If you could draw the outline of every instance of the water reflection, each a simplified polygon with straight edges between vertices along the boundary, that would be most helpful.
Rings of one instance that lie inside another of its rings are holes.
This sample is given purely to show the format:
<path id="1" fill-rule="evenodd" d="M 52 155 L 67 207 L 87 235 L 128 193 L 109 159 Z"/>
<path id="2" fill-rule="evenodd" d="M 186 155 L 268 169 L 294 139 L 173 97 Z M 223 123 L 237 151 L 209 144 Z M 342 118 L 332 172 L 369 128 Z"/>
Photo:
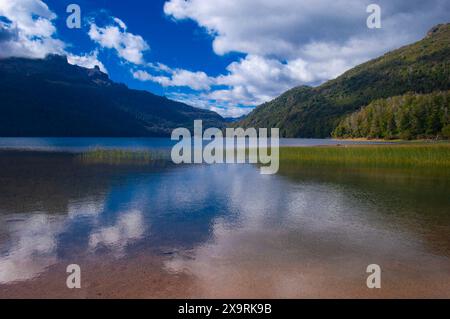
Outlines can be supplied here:
<path id="1" fill-rule="evenodd" d="M 349 291 L 362 289 L 365 267 L 372 263 L 381 264 L 386 272 L 384 276 L 394 290 L 383 290 L 393 296 L 417 296 L 419 287 L 428 284 L 435 296 L 448 295 L 450 267 L 450 243 L 447 236 L 450 230 L 448 197 L 443 198 L 428 209 L 438 211 L 438 215 L 447 217 L 439 220 L 421 215 L 410 218 L 403 218 L 404 211 L 415 207 L 401 207 L 405 196 L 411 200 L 411 189 L 414 184 L 410 184 L 403 196 L 397 197 L 397 204 L 384 201 L 382 196 L 359 185 L 354 188 L 355 176 L 335 182 L 332 177 L 327 181 L 312 179 L 310 170 L 305 176 L 288 174 L 288 179 L 274 177 L 264 183 L 250 173 L 240 172 L 233 185 L 239 191 L 231 193 L 230 202 L 239 213 L 238 223 L 231 223 L 225 218 L 215 218 L 211 240 L 194 248 L 189 256 L 175 256 L 166 262 L 166 267 L 172 271 L 187 271 L 197 279 L 203 295 L 219 298 L 234 296 L 247 298 L 256 297 L 343 297 L 352 296 Z M 433 186 L 433 192 L 443 195 L 448 191 Z M 393 189 L 407 185 L 394 183 L 389 186 Z M 385 184 L 380 189 L 381 193 L 389 192 Z M 398 211 L 400 216 L 383 215 Z M 435 243 L 442 249 L 435 249 Z"/>
<path id="2" fill-rule="evenodd" d="M 121 255 L 124 254 L 124 250 L 130 243 L 143 237 L 146 228 L 142 212 L 137 210 L 126 212 L 122 212 L 113 226 L 101 226 L 89 236 L 89 247 L 95 249 L 100 246 L 104 245 L 112 249 L 117 253 Z"/>
<path id="3" fill-rule="evenodd" d="M 6 243 L 2 240 L 2 247 L 0 259 L 0 283 L 6 283 L 14 281 L 30 279 L 37 275 L 51 265 L 57 262 L 56 249 L 58 244 L 57 237 L 63 230 L 64 221 L 61 216 L 54 218 L 46 214 L 35 212 L 28 217 L 12 216 L 7 219 L 3 217 L 1 223 L 6 228 L 8 239 Z"/>
<path id="4" fill-rule="evenodd" d="M 382 264 L 388 285 L 405 287 L 405 281 L 414 280 L 408 286 L 413 296 L 420 295 L 420 286 L 425 282 L 431 283 L 436 296 L 448 295 L 450 267 L 450 225 L 449 180 L 441 175 L 394 172 L 283 168 L 277 176 L 260 175 L 258 168 L 251 165 L 178 166 L 88 165 L 78 161 L 70 154 L 11 153 L 0 156 L 0 283 L 6 286 L 36 278 L 54 265 L 71 263 L 91 258 L 99 262 L 108 258 L 125 261 L 129 266 L 135 263 L 145 264 L 141 256 L 158 256 L 162 258 L 161 271 L 171 274 L 185 274 L 192 279 L 192 287 L 182 287 L 194 296 L 234 297 L 340 297 L 358 290 L 365 277 L 365 267 L 372 262 Z"/>

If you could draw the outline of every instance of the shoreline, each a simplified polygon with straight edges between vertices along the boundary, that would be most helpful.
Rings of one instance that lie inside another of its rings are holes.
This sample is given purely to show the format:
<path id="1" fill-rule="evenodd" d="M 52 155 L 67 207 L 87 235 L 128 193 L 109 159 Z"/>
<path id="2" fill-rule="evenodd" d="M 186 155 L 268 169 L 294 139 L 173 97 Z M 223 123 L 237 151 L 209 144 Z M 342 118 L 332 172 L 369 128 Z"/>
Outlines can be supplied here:
<path id="1" fill-rule="evenodd" d="M 419 143 L 428 144 L 439 144 L 441 143 L 446 144 L 450 144 L 450 140 L 442 139 L 421 139 L 413 140 L 395 139 L 389 140 L 383 139 L 361 138 L 331 138 L 336 141 L 365 142 L 382 142 L 396 144 L 404 143 L 405 144 L 421 144 Z"/>

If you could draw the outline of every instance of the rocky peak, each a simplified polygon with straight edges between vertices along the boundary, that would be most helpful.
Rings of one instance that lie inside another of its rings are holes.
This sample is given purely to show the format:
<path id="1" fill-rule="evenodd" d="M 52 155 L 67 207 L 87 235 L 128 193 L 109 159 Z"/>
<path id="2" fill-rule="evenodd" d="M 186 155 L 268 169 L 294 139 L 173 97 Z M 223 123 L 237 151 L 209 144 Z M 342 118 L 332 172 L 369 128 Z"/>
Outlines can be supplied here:
<path id="1" fill-rule="evenodd" d="M 427 37 L 431 37 L 436 35 L 440 33 L 446 31 L 444 30 L 450 29 L 450 23 L 446 23 L 448 24 L 439 24 L 431 28 L 427 33 Z"/>

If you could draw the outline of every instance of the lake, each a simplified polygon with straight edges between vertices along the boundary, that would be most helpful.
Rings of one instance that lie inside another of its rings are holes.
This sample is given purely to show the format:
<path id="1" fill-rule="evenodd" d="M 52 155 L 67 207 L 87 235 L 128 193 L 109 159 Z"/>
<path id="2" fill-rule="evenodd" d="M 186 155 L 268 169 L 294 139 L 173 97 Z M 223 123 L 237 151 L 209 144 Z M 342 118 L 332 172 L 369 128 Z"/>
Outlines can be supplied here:
<path id="1" fill-rule="evenodd" d="M 197 298 L 331 298 L 450 297 L 450 175 L 448 171 L 400 169 L 281 166 L 277 175 L 261 175 L 258 166 L 249 164 L 185 165 L 177 166 L 169 162 L 150 165 L 92 163 L 80 160 L 76 152 L 93 148 L 168 149 L 175 143 L 167 139 L 13 139 L 0 139 L 0 297 Z M 66 266 L 77 263 L 81 267 L 82 288 L 70 290 L 66 286 Z M 368 289 L 366 267 L 371 264 L 379 264 L 382 272 L 382 289 Z M 361 143 L 327 140 L 282 139 L 280 145 L 303 146 Z"/>
<path id="2" fill-rule="evenodd" d="M 0 150 L 23 150 L 46 151 L 56 151 L 77 152 L 95 149 L 103 149 L 140 150 L 160 150 L 169 149 L 178 142 L 173 141 L 168 138 L 4 138 L 0 137 Z M 280 146 L 300 146 L 298 147 L 335 145 L 339 144 L 346 145 L 371 144 L 389 144 L 389 142 L 384 142 L 376 141 L 370 142 L 368 141 L 324 139 L 281 138 L 280 141 Z M 205 144 L 209 142 L 204 141 Z"/>

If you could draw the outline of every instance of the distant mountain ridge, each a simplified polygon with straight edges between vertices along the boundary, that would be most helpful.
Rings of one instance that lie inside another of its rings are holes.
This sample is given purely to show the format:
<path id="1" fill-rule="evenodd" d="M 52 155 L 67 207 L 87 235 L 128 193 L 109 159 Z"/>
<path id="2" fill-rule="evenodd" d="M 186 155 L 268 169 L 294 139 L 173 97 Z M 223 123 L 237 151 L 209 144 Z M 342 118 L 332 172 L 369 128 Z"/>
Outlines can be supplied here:
<path id="1" fill-rule="evenodd" d="M 69 64 L 65 56 L 50 55 L 44 59 L 9 58 L 0 60 L 0 136 L 31 137 L 37 136 L 54 137 L 109 137 L 158 137 L 169 136 L 174 128 L 181 127 L 192 129 L 194 120 L 202 118 L 204 127 L 224 127 L 225 120 L 215 112 L 196 108 L 155 95 L 149 92 L 130 89 L 125 85 L 116 83 L 109 79 L 108 75 L 100 71 L 98 67 L 89 69 Z"/>
<path id="2" fill-rule="evenodd" d="M 277 98 L 254 109 L 247 117 L 232 125 L 244 127 L 278 127 L 282 137 L 329 137 L 340 121 L 346 116 L 375 100 L 401 95 L 410 92 L 424 94 L 436 91 L 445 91 L 450 89 L 450 24 L 442 24 L 434 27 L 430 30 L 425 38 L 415 43 L 393 51 L 353 68 L 337 78 L 329 81 L 317 87 L 302 86 L 289 90 Z"/>

